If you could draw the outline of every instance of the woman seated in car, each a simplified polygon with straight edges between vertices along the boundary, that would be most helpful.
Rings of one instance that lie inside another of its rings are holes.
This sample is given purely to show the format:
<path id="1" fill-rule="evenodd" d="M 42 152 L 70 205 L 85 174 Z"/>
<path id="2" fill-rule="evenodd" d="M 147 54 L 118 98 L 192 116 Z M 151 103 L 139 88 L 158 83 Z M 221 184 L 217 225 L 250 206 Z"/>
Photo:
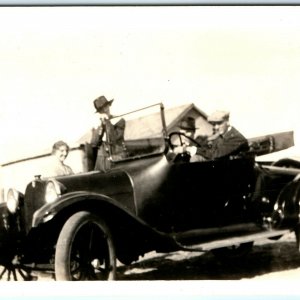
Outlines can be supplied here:
<path id="1" fill-rule="evenodd" d="M 69 147 L 67 143 L 63 141 L 60 140 L 55 143 L 54 144 L 52 148 L 52 155 L 50 163 L 46 174 L 43 174 L 44 177 L 53 177 L 58 176 L 69 175 L 74 174 L 74 173 L 71 167 L 65 164 L 64 162 L 67 157 L 69 153 Z"/>

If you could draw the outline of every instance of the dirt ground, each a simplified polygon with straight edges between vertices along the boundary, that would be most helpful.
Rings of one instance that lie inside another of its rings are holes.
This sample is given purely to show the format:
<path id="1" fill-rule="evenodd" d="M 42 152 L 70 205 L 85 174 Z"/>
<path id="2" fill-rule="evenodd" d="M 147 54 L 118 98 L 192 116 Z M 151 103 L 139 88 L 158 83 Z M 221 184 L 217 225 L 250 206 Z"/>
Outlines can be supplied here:
<path id="1" fill-rule="evenodd" d="M 205 253 L 179 251 L 170 253 L 160 253 L 152 252 L 148 253 L 138 261 L 133 263 L 129 267 L 119 264 L 117 270 L 117 279 L 123 281 L 133 281 L 184 280 L 242 280 L 265 279 L 293 279 L 300 278 L 300 255 L 296 248 L 295 237 L 293 232 L 277 241 L 265 240 L 255 243 L 252 250 L 246 257 L 232 260 L 227 259 L 223 260 L 217 259 L 211 252 Z M 37 281 L 53 281 L 53 276 L 43 273 L 37 273 Z M 7 279 L 3 277 L 2 281 Z"/>
<path id="2" fill-rule="evenodd" d="M 297 252 L 294 233 L 282 238 L 278 241 L 264 240 L 256 243 L 251 251 L 246 257 L 233 260 L 219 260 L 211 253 L 200 253 L 179 251 L 165 254 L 152 252 L 147 254 L 138 261 L 128 266 L 119 264 L 117 270 L 117 282 L 54 282 L 53 276 L 44 273 L 38 274 L 37 281 L 23 284 L 19 282 L 14 285 L 10 282 L 6 284 L 2 282 L 1 299 L 23 299 L 26 294 L 28 299 L 40 299 L 46 295 L 48 299 L 63 299 L 64 294 L 69 299 L 93 299 L 114 300 L 143 299 L 147 300 L 154 299 L 173 299 L 177 300 L 186 299 L 192 300 L 201 299 L 205 300 L 236 299 L 245 298 L 249 300 L 268 299 L 284 299 L 291 300 L 300 299 L 299 285 L 300 271 L 300 253 Z M 8 294 L 7 298 L 2 297 Z"/>
<path id="3" fill-rule="evenodd" d="M 264 240 L 255 243 L 252 251 L 246 257 L 233 260 L 219 260 L 211 253 L 203 253 L 178 251 L 170 253 L 163 253 L 150 252 L 138 261 L 129 266 L 119 265 L 117 271 L 117 276 L 118 280 L 134 281 L 135 280 L 214 280 L 244 280 L 263 279 L 300 278 L 300 254 L 297 252 L 294 234 L 289 234 L 278 241 Z M 53 279 L 48 274 L 39 274 L 38 281 L 52 281 Z"/>
<path id="4" fill-rule="evenodd" d="M 297 250 L 294 233 L 284 237 L 278 241 L 264 240 L 255 244 L 252 251 L 245 257 L 241 259 L 229 260 L 219 260 L 211 253 L 205 253 L 205 254 L 180 251 L 166 254 L 150 253 L 143 258 L 129 266 L 118 267 L 118 276 L 120 280 L 233 280 L 265 278 L 280 278 L 284 276 L 286 278 L 300 278 L 300 255 Z"/>

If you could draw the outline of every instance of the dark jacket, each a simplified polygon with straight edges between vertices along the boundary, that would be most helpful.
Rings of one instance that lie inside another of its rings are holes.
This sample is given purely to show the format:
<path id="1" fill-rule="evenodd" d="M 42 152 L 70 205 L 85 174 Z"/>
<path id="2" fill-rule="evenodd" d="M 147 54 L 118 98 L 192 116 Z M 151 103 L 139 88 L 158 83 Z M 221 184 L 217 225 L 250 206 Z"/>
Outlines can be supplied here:
<path id="1" fill-rule="evenodd" d="M 121 132 L 117 131 L 114 125 L 108 120 L 103 121 L 103 123 L 95 130 L 93 130 L 91 142 L 91 145 L 94 150 L 95 164 L 95 170 L 106 171 L 111 168 L 111 161 L 107 158 L 112 154 L 114 158 L 123 158 L 124 146 L 123 148 L 124 136 L 124 130 Z M 107 137 L 103 140 L 104 135 Z"/>
<path id="2" fill-rule="evenodd" d="M 231 155 L 236 155 L 242 152 L 245 152 L 249 150 L 248 140 L 237 130 L 232 126 L 224 135 L 220 135 L 212 141 L 208 141 L 204 146 L 203 144 L 201 151 L 203 156 L 209 159 L 213 159 L 225 157 Z"/>

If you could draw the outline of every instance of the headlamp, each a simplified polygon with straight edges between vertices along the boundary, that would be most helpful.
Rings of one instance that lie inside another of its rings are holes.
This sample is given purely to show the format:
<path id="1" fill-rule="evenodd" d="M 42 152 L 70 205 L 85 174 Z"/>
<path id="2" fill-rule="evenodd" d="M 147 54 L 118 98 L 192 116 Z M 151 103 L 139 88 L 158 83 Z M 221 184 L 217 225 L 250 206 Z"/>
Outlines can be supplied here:
<path id="1" fill-rule="evenodd" d="M 45 199 L 46 203 L 51 203 L 55 201 L 56 199 L 60 197 L 62 193 L 63 185 L 54 179 L 47 181 L 45 192 Z"/>
<path id="2" fill-rule="evenodd" d="M 14 214 L 17 210 L 20 204 L 21 199 L 25 198 L 24 197 L 24 195 L 16 190 L 17 189 L 10 188 L 7 193 L 7 207 L 9 211 L 10 212 Z"/>

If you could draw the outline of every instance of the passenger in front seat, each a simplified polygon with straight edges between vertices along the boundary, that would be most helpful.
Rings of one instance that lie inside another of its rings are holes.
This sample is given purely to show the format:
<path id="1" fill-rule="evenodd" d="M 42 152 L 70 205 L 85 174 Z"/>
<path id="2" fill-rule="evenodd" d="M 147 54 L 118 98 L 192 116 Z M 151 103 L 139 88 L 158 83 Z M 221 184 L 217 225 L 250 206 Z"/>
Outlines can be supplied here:
<path id="1" fill-rule="evenodd" d="M 236 155 L 243 152 L 247 152 L 249 149 L 248 140 L 236 129 L 230 125 L 229 118 L 229 112 L 223 111 L 216 111 L 208 117 L 208 121 L 213 127 L 213 135 L 209 136 L 207 140 L 208 151 L 207 156 L 211 159 L 226 157 L 230 155 Z"/>

